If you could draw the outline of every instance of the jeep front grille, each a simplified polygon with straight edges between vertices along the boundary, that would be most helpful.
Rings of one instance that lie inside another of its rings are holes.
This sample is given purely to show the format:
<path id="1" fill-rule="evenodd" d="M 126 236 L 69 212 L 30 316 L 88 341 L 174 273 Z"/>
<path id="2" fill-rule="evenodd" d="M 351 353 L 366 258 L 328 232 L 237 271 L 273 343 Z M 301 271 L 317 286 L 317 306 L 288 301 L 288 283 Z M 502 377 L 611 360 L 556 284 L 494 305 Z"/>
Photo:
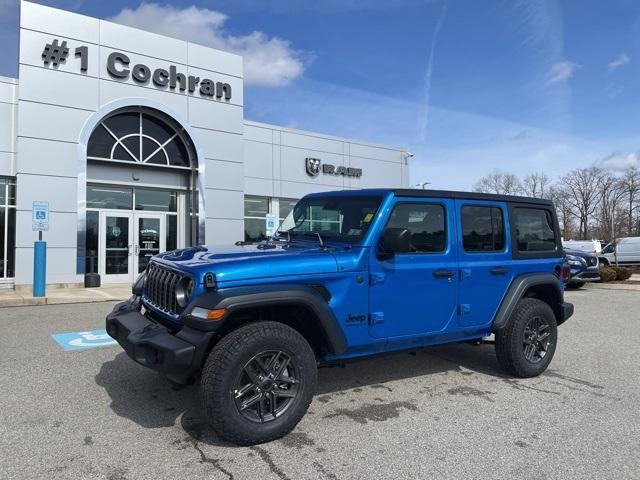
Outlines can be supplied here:
<path id="1" fill-rule="evenodd" d="M 147 269 L 146 281 L 143 299 L 154 307 L 173 315 L 177 314 L 179 308 L 175 294 L 176 288 L 183 276 L 161 267 L 154 263 L 150 263 Z"/>

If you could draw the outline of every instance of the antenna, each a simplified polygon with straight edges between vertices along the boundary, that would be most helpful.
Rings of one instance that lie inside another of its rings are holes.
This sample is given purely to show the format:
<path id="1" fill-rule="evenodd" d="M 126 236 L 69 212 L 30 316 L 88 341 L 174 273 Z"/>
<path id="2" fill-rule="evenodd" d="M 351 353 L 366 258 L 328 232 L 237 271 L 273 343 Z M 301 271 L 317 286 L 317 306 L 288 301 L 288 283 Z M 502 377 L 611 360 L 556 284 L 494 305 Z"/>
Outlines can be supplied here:
<path id="1" fill-rule="evenodd" d="M 320 233 L 319 232 L 315 232 L 318 238 L 320 245 L 321 249 L 324 249 L 325 247 L 324 242 Z"/>

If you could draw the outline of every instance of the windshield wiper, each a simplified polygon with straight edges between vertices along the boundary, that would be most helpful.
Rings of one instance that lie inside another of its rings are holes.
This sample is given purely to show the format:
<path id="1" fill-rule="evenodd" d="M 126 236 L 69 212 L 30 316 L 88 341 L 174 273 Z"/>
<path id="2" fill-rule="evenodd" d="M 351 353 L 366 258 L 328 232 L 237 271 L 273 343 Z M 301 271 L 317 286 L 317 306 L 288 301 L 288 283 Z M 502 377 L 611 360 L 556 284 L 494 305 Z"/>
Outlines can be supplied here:
<path id="1" fill-rule="evenodd" d="M 313 236 L 317 238 L 319 242 L 321 250 L 325 250 L 326 249 L 324 240 L 322 236 L 319 232 L 315 231 L 309 231 L 302 234 L 305 236 Z"/>

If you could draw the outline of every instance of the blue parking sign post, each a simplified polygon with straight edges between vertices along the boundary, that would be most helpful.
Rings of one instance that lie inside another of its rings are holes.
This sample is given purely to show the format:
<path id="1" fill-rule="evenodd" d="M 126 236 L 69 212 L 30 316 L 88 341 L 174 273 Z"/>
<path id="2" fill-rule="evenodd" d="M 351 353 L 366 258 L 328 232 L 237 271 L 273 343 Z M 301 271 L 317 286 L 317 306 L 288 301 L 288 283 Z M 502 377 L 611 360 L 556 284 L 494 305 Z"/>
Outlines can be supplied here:
<path id="1" fill-rule="evenodd" d="M 49 202 L 34 201 L 32 209 L 32 231 L 38 231 L 38 241 L 34 241 L 34 263 L 33 286 L 33 297 L 44 297 L 46 294 L 46 242 L 42 240 L 42 232 L 49 230 Z"/>

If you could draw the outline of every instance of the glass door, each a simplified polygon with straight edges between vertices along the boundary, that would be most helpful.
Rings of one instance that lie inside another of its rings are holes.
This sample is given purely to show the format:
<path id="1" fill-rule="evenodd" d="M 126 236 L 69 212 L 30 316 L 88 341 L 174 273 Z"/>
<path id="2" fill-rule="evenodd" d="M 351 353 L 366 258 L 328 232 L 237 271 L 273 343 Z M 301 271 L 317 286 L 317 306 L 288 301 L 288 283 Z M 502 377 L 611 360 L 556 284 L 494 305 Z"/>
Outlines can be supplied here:
<path id="1" fill-rule="evenodd" d="M 123 283 L 132 282 L 133 273 L 132 256 L 132 233 L 133 213 L 100 211 L 101 236 L 100 261 L 103 283 Z"/>
<path id="2" fill-rule="evenodd" d="M 147 266 L 151 257 L 166 250 L 165 219 L 165 214 L 145 214 L 135 214 L 134 268 L 135 276 L 143 271 Z"/>

